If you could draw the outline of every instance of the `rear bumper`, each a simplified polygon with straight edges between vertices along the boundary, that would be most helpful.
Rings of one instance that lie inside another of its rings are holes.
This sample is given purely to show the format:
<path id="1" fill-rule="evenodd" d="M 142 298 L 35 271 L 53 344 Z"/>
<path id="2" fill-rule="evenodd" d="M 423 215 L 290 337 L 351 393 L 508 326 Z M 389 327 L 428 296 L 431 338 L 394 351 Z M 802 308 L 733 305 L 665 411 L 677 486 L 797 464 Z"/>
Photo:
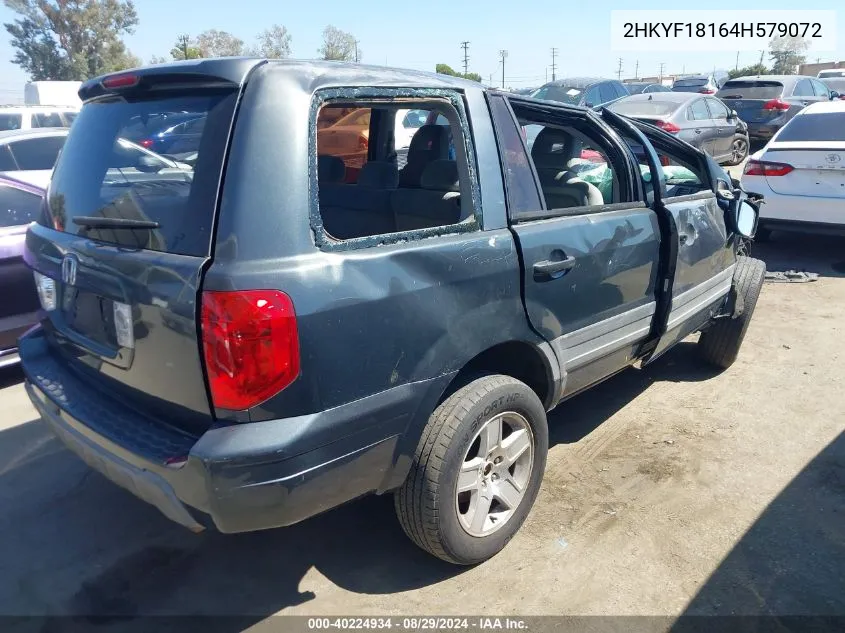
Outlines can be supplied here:
<path id="1" fill-rule="evenodd" d="M 785 122 L 773 124 L 770 123 L 766 124 L 747 123 L 749 140 L 770 140 L 778 130 L 783 126 Z"/>
<path id="2" fill-rule="evenodd" d="M 38 330 L 21 340 L 21 355 L 28 394 L 42 417 L 64 444 L 91 466 L 122 487 L 158 508 L 169 518 L 197 532 L 206 522 L 200 514 L 207 515 L 220 532 L 233 533 L 290 525 L 368 493 L 383 491 L 396 486 L 400 441 L 431 387 L 447 384 L 448 376 L 428 381 L 407 384 L 330 410 L 306 416 L 216 428 L 207 431 L 192 445 L 186 459 L 174 468 L 162 460 L 145 457 L 95 430 L 103 428 L 82 417 L 107 411 L 107 404 L 75 410 L 73 389 L 80 389 L 69 374 L 65 379 L 33 370 L 44 365 L 43 354 L 50 354 Z M 337 440 L 317 448 L 309 447 L 309 437 L 324 433 L 327 426 L 338 428 Z"/>
<path id="3" fill-rule="evenodd" d="M 840 234 L 845 231 L 845 197 L 834 198 L 830 197 L 788 195 L 774 192 L 765 177 L 757 176 L 744 176 L 741 181 L 746 190 L 762 194 L 765 202 L 760 208 L 759 222 L 761 226 L 771 229 L 790 230 L 818 233 L 827 233 Z"/>

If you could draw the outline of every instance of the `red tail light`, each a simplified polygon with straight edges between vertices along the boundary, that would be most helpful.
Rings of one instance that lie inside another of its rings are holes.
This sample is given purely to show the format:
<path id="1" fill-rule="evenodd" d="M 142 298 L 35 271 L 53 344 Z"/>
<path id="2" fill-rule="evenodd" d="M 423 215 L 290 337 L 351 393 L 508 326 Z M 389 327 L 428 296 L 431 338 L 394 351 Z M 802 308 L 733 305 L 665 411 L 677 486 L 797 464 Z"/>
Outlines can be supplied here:
<path id="1" fill-rule="evenodd" d="M 763 106 L 763 110 L 768 110 L 785 111 L 790 109 L 790 104 L 778 98 L 767 101 Z"/>
<path id="2" fill-rule="evenodd" d="M 111 89 L 115 89 L 132 87 L 138 84 L 140 79 L 139 75 L 128 73 L 130 74 L 122 74 L 109 77 L 106 78 L 101 82 L 104 88 Z"/>
<path id="3" fill-rule="evenodd" d="M 361 151 L 366 151 L 368 148 L 368 138 L 364 136 L 359 136 L 358 144 L 360 152 Z"/>
<path id="4" fill-rule="evenodd" d="M 145 140 L 141 140 L 139 144 L 143 147 L 148 149 L 152 147 L 154 143 L 153 139 L 143 139 Z"/>
<path id="5" fill-rule="evenodd" d="M 704 88 L 700 90 L 699 89 L 699 93 L 704 94 L 715 94 L 716 91 L 712 89 L 708 88 Z"/>
<path id="6" fill-rule="evenodd" d="M 667 132 L 672 134 L 680 132 L 680 127 L 670 122 L 665 121 L 661 120 L 655 122 L 656 126 Z"/>
<path id="7" fill-rule="evenodd" d="M 784 163 L 750 160 L 746 164 L 743 173 L 744 175 L 763 176 L 769 177 L 782 176 L 788 174 L 795 169 L 790 165 Z"/>
<path id="8" fill-rule="evenodd" d="M 243 410 L 259 404 L 288 386 L 296 379 L 300 371 L 300 358 L 296 315 L 291 299 L 283 292 L 272 290 L 248 290 L 244 291 L 207 291 L 202 293 L 201 321 L 203 352 L 213 404 L 216 408 Z"/>

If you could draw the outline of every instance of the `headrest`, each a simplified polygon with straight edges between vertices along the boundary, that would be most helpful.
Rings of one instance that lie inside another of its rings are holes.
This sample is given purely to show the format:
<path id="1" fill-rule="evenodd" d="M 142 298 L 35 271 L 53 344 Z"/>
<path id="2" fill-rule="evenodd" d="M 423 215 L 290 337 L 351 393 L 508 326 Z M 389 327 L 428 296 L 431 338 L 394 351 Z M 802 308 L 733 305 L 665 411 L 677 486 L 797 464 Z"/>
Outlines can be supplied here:
<path id="1" fill-rule="evenodd" d="M 433 154 L 438 158 L 448 158 L 449 127 L 431 124 L 427 124 L 422 126 L 417 130 L 412 138 L 408 151 L 408 160 L 412 161 L 415 155 L 420 155 Z"/>
<path id="2" fill-rule="evenodd" d="M 358 186 L 373 189 L 394 189 L 398 187 L 399 175 L 398 168 L 395 163 L 383 161 L 371 161 L 364 164 L 359 173 L 357 182 Z"/>
<path id="3" fill-rule="evenodd" d="M 538 133 L 534 141 L 531 152 L 532 159 L 537 167 L 556 167 L 563 168 L 571 156 L 573 137 L 565 131 L 557 128 L 546 127 Z"/>
<path id="4" fill-rule="evenodd" d="M 318 155 L 318 180 L 324 184 L 339 183 L 344 181 L 345 177 L 345 165 L 342 159 L 331 155 Z"/>
<path id="5" fill-rule="evenodd" d="M 458 169 L 456 161 L 444 160 L 436 160 L 427 165 L 421 176 L 420 185 L 423 189 L 442 191 L 451 191 L 456 192 L 460 190 Z"/>

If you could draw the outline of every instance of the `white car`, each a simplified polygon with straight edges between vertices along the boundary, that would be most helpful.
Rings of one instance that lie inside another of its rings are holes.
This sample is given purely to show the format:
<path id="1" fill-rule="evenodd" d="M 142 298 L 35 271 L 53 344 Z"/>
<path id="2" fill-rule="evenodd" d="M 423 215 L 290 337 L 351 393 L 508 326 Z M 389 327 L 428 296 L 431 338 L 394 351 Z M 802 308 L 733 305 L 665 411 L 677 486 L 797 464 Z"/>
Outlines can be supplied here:
<path id="1" fill-rule="evenodd" d="M 24 131 L 20 130 L 0 132 L 0 174 L 6 174 L 26 183 L 46 189 L 52 175 L 53 167 L 69 133 L 67 129 L 54 128 Z M 115 151 L 119 153 L 116 164 L 119 168 L 112 169 L 116 178 L 137 177 L 139 173 L 145 172 L 182 175 L 191 171 L 190 165 L 164 157 L 121 137 Z"/>
<path id="2" fill-rule="evenodd" d="M 0 107 L 0 131 L 37 129 L 42 128 L 59 128 L 70 127 L 77 115 L 79 108 L 75 106 L 10 106 Z"/>
<path id="3" fill-rule="evenodd" d="M 829 233 L 845 235 L 845 101 L 837 100 L 812 104 L 801 111 L 779 130 L 766 146 L 752 155 L 745 166 L 741 181 L 745 191 L 763 194 L 765 201 L 760 210 L 757 239 L 765 239 L 771 230 L 787 230 L 816 233 Z"/>

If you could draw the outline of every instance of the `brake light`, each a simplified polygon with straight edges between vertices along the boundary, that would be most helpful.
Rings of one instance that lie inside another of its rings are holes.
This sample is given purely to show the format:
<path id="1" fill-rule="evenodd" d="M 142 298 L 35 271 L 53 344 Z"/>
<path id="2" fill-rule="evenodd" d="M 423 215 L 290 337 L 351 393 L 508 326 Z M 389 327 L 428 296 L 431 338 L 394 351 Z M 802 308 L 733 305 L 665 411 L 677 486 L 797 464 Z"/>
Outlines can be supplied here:
<path id="1" fill-rule="evenodd" d="M 368 138 L 364 136 L 359 136 L 358 145 L 360 151 L 364 151 L 368 150 Z"/>
<path id="2" fill-rule="evenodd" d="M 125 74 L 116 75 L 106 78 L 101 82 L 103 87 L 107 89 L 115 89 L 132 87 L 138 84 L 140 80 L 140 76 L 130 73 Z"/>
<path id="3" fill-rule="evenodd" d="M 790 109 L 790 104 L 778 98 L 767 101 L 764 105 L 762 109 L 768 111 L 772 110 L 779 111 L 786 111 Z"/>
<path id="4" fill-rule="evenodd" d="M 775 176 L 782 176 L 787 174 L 795 169 L 789 164 L 765 161 L 749 160 L 746 164 L 743 173 L 744 175 L 774 177 Z"/>
<path id="5" fill-rule="evenodd" d="M 300 370 L 300 358 L 297 323 L 294 307 L 289 296 L 277 290 L 247 290 L 243 291 L 203 291 L 202 296 L 201 319 L 203 354 L 213 403 L 216 408 L 243 410 L 259 404 L 288 386 L 298 377 Z"/>
<path id="6" fill-rule="evenodd" d="M 152 147 L 154 143 L 153 139 L 143 139 L 145 140 L 141 140 L 139 144 L 143 147 L 147 149 L 148 149 Z"/>
<path id="7" fill-rule="evenodd" d="M 704 88 L 700 90 L 699 89 L 699 93 L 704 94 L 715 94 L 716 91 L 710 88 Z"/>
<path id="8" fill-rule="evenodd" d="M 680 127 L 670 122 L 659 120 L 655 122 L 656 126 L 665 131 L 672 134 L 680 132 Z"/>

